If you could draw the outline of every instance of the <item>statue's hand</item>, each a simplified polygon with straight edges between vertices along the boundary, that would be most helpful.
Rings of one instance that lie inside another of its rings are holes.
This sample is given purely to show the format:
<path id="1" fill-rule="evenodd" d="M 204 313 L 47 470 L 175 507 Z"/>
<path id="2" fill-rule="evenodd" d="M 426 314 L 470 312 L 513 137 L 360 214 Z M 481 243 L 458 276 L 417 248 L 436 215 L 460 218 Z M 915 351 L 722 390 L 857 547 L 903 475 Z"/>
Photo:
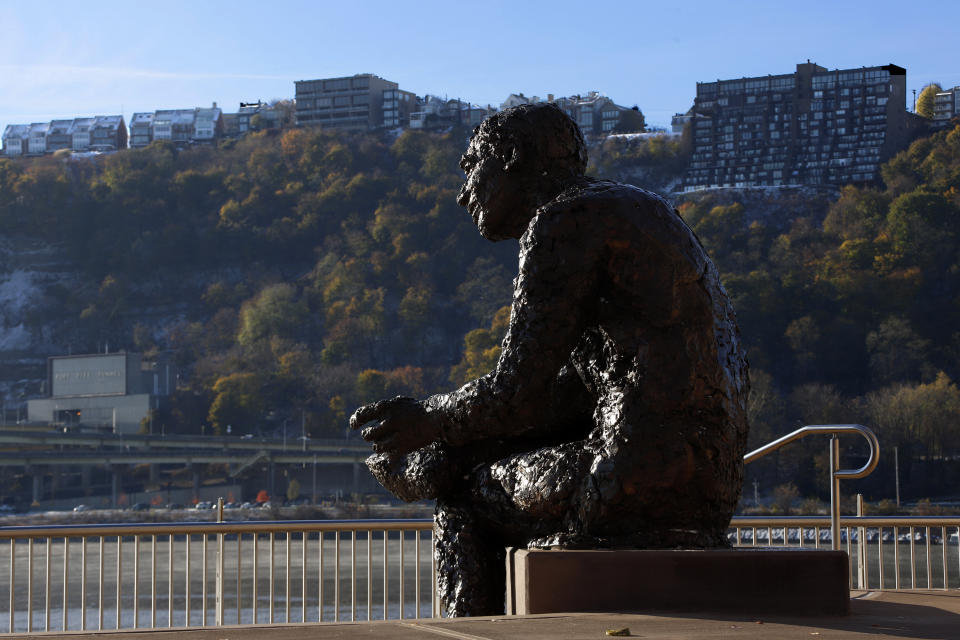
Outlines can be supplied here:
<path id="1" fill-rule="evenodd" d="M 412 398 L 399 396 L 392 399 L 379 401 L 359 408 L 350 419 L 350 428 L 359 429 L 372 422 L 378 423 L 362 430 L 363 439 L 372 443 L 375 452 L 402 455 L 421 448 L 440 438 L 440 428 L 435 417 L 427 411 L 424 405 Z"/>

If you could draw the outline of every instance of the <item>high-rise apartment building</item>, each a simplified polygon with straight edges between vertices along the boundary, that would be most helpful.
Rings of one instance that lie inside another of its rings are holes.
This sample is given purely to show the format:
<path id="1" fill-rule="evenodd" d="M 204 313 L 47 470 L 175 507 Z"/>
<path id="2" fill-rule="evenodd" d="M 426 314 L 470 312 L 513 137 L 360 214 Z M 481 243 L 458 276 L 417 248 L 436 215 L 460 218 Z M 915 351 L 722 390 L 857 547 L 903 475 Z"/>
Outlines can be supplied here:
<path id="1" fill-rule="evenodd" d="M 716 187 L 740 187 L 774 185 L 837 185 L 874 182 L 879 179 L 879 165 L 902 148 L 908 140 L 906 104 L 906 70 L 893 64 L 859 69 L 830 70 L 809 62 L 797 65 L 796 73 L 698 83 L 692 118 L 694 152 L 684 183 L 684 191 Z"/>
<path id="2" fill-rule="evenodd" d="M 348 77 L 295 81 L 296 121 L 298 126 L 318 125 L 328 128 L 368 130 L 385 126 L 396 126 L 401 123 L 398 84 L 371 74 L 360 74 Z M 390 108 L 386 110 L 384 105 L 385 97 Z"/>

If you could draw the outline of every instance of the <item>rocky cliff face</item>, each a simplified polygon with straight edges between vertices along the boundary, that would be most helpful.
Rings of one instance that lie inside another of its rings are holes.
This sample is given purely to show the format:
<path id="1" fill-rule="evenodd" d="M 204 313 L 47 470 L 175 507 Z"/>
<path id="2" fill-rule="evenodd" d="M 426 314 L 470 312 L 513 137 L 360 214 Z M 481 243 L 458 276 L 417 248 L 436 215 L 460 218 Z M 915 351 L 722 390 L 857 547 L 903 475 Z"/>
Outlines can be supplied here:
<path id="1" fill-rule="evenodd" d="M 58 299 L 62 299 L 62 292 L 77 288 L 79 281 L 71 262 L 60 249 L 37 240 L 20 236 L 0 236 L 0 397 L 6 397 L 10 403 L 16 403 L 21 397 L 39 393 L 41 384 L 45 378 L 45 357 L 59 352 L 56 337 L 62 333 L 64 320 L 57 313 Z"/>

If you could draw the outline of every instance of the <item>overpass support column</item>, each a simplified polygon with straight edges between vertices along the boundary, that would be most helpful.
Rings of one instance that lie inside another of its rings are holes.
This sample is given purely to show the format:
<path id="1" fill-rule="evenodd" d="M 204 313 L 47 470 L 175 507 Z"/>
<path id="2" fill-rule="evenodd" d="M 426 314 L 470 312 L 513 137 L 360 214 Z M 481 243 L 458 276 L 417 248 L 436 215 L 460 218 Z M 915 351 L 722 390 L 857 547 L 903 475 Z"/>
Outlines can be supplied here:
<path id="1" fill-rule="evenodd" d="M 92 468 L 90 465 L 85 464 L 80 466 L 80 476 L 81 488 L 84 492 L 85 495 L 89 495 L 91 486 Z"/>
<path id="2" fill-rule="evenodd" d="M 32 465 L 27 468 L 32 477 L 32 503 L 39 503 L 43 497 L 43 482 L 45 470 L 43 467 Z"/>
<path id="3" fill-rule="evenodd" d="M 154 463 L 149 463 L 149 483 L 156 483 L 158 480 L 158 470 L 159 472 L 158 464 Z"/>
<path id="4" fill-rule="evenodd" d="M 199 468 L 196 464 L 191 464 L 190 467 L 192 474 L 192 491 L 194 500 L 199 501 L 199 493 L 201 482 L 201 476 Z"/>
<path id="5" fill-rule="evenodd" d="M 122 465 L 111 465 L 111 489 L 112 503 L 114 508 L 119 507 L 119 499 L 122 492 Z"/>
<path id="6" fill-rule="evenodd" d="M 268 478 L 269 484 L 268 490 L 270 497 L 271 501 L 275 501 L 277 499 L 276 494 L 276 464 L 272 460 L 269 464 L 269 480 Z"/>
<path id="7" fill-rule="evenodd" d="M 353 477 L 353 489 L 354 499 L 359 500 L 359 496 L 360 492 L 359 487 L 360 467 L 360 463 L 355 460 L 352 465 Z"/>

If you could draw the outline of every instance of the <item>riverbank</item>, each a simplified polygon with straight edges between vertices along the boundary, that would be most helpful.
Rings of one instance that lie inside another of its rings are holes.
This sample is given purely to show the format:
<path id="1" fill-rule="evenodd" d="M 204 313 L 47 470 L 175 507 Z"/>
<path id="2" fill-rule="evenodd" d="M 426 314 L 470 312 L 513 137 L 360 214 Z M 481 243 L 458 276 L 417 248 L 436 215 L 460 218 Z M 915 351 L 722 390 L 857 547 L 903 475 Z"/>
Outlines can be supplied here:
<path id="1" fill-rule="evenodd" d="M 278 506 L 243 508 L 224 508 L 223 521 L 317 520 L 396 519 L 417 519 L 433 517 L 434 507 L 432 503 L 424 502 L 409 504 L 362 504 L 350 502 L 340 502 L 315 505 Z M 218 514 L 215 508 L 202 509 L 188 508 L 152 508 L 141 511 L 126 509 L 102 509 L 86 511 L 50 511 L 0 515 L 0 526 L 29 526 L 168 522 L 202 522 L 217 521 Z"/>

